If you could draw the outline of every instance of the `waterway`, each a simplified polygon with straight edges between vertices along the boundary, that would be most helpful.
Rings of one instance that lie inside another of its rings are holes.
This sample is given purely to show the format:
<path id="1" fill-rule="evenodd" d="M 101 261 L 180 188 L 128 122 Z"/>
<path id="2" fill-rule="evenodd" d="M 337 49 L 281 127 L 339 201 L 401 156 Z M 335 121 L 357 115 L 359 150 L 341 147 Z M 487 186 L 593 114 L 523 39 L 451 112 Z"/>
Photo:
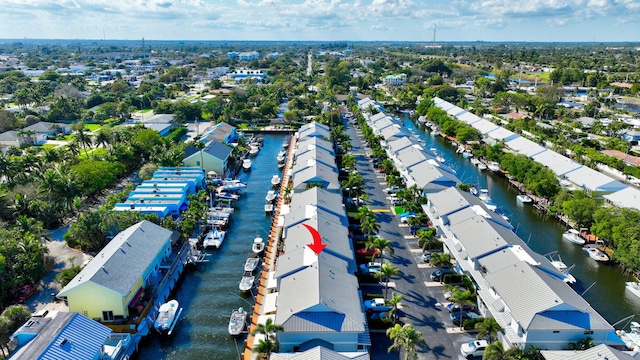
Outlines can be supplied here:
<path id="1" fill-rule="evenodd" d="M 640 313 L 640 299 L 625 290 L 625 281 L 632 280 L 615 265 L 598 263 L 587 256 L 579 246 L 562 239 L 562 233 L 567 230 L 553 218 L 545 216 L 533 207 L 523 205 L 516 200 L 517 190 L 511 186 L 507 180 L 488 171 L 481 172 L 470 161 L 455 153 L 456 147 L 452 146 L 447 140 L 440 136 L 434 137 L 420 124 L 416 124 L 405 115 L 404 126 L 414 131 L 416 135 L 425 140 L 427 149 L 434 148 L 446 158 L 446 163 L 456 171 L 461 181 L 473 184 L 478 188 L 487 188 L 493 201 L 509 218 L 519 236 L 536 252 L 543 255 L 556 250 L 567 266 L 576 265 L 571 273 L 578 279 L 573 288 L 584 297 L 609 323 L 613 324 L 628 316 Z M 626 325 L 623 321 L 617 328 Z M 640 316 L 634 320 L 639 321 Z"/>
<path id="2" fill-rule="evenodd" d="M 263 147 L 256 157 L 252 158 L 252 168 L 250 172 L 241 172 L 237 177 L 248 184 L 242 196 L 237 202 L 225 239 L 220 249 L 208 251 L 208 262 L 199 264 L 196 269 L 186 272 L 174 295 L 184 309 L 173 335 L 169 338 L 154 336 L 144 340 L 140 347 L 137 358 L 145 360 L 172 359 L 238 359 L 244 348 L 243 338 L 235 340 L 228 335 L 227 327 L 231 311 L 241 306 L 250 312 L 253 301 L 252 296 L 241 296 L 238 287 L 243 271 L 244 262 L 251 249 L 253 239 L 259 232 L 266 240 L 272 219 L 264 213 L 265 194 L 271 187 L 271 177 L 278 173 L 276 157 L 287 135 L 273 134 L 265 134 Z"/>

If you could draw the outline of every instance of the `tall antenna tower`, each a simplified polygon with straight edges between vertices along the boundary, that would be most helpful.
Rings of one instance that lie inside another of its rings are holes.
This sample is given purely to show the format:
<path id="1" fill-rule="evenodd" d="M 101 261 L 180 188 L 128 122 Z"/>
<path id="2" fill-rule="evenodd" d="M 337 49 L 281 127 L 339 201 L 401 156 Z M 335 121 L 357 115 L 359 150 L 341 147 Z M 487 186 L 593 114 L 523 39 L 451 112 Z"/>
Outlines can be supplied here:
<path id="1" fill-rule="evenodd" d="M 143 36 L 142 39 L 142 45 L 141 43 L 142 47 L 142 54 L 144 60 L 146 58 L 145 45 L 145 41 Z"/>
<path id="2" fill-rule="evenodd" d="M 434 24 L 433 36 L 432 45 L 436 46 L 435 45 L 436 41 L 436 26 L 438 25 Z"/>

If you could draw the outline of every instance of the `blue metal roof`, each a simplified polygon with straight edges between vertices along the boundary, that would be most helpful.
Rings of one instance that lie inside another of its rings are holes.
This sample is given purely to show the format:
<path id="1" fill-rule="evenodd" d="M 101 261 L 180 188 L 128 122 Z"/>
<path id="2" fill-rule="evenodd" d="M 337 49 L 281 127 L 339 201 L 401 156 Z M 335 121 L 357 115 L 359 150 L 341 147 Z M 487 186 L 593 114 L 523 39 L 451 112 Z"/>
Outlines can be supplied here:
<path id="1" fill-rule="evenodd" d="M 79 314 L 75 313 L 66 324 L 53 338 L 38 358 L 44 360 L 57 360 L 61 359 L 70 360 L 80 360 L 93 359 L 99 352 L 106 339 L 112 331 L 108 327 Z"/>

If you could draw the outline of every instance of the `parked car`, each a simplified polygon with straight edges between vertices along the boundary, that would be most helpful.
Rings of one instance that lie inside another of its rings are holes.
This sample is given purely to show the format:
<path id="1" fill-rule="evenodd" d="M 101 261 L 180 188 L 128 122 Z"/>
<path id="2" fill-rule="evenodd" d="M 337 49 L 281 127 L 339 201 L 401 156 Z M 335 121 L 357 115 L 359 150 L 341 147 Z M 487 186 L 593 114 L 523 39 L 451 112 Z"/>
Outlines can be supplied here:
<path id="1" fill-rule="evenodd" d="M 375 298 L 373 299 L 364 301 L 365 310 L 369 312 L 371 311 L 376 312 L 385 312 L 391 310 L 393 307 L 386 304 L 385 300 L 382 298 Z"/>
<path id="2" fill-rule="evenodd" d="M 452 291 L 448 291 L 444 293 L 445 300 L 450 301 L 453 296 L 453 292 Z M 467 289 L 463 287 L 459 287 L 458 290 L 463 292 L 468 290 Z"/>
<path id="3" fill-rule="evenodd" d="M 418 216 L 413 212 L 406 212 L 401 214 L 400 215 L 400 222 L 404 224 L 408 223 L 410 218 Z"/>
<path id="4" fill-rule="evenodd" d="M 370 263 L 360 265 L 360 269 L 363 274 L 366 274 L 373 275 L 380 272 L 382 264 L 378 262 L 368 262 Z"/>
<path id="5" fill-rule="evenodd" d="M 19 290 L 17 294 L 16 299 L 18 303 L 23 303 L 32 296 L 33 296 L 37 289 L 38 288 L 36 284 L 26 284 L 28 285 L 23 285 Z"/>
<path id="6" fill-rule="evenodd" d="M 435 251 L 425 251 L 422 255 L 421 257 L 424 262 L 430 262 L 433 254 L 440 254 L 443 252 Z"/>
<path id="7" fill-rule="evenodd" d="M 388 194 L 394 194 L 401 190 L 401 187 L 399 186 L 391 186 L 384 189 L 384 192 Z"/>
<path id="8" fill-rule="evenodd" d="M 451 269 L 447 268 L 442 268 L 444 269 L 438 269 L 431 273 L 430 277 L 432 281 L 438 281 L 442 282 L 443 279 L 445 275 L 450 274 L 455 274 L 455 271 Z"/>
<path id="9" fill-rule="evenodd" d="M 489 343 L 485 340 L 476 340 L 471 342 L 467 343 L 461 345 L 460 350 L 463 356 L 466 358 L 480 357 L 484 355 L 485 350 Z"/>
<path id="10" fill-rule="evenodd" d="M 370 257 L 374 255 L 374 254 L 378 254 L 379 250 L 379 249 L 375 248 L 377 249 L 368 250 L 364 248 L 361 248 L 356 250 L 356 254 L 360 256 L 365 256 Z"/>
<path id="11" fill-rule="evenodd" d="M 464 321 L 471 319 L 478 318 L 478 314 L 471 312 L 451 312 L 449 316 L 454 326 L 460 326 L 462 325 Z"/>
<path id="12" fill-rule="evenodd" d="M 451 313 L 457 312 L 459 313 L 461 309 L 459 303 L 449 303 L 447 306 L 447 310 Z M 465 312 L 472 312 L 476 310 L 475 306 L 470 304 L 464 304 L 462 307 L 462 311 Z"/>

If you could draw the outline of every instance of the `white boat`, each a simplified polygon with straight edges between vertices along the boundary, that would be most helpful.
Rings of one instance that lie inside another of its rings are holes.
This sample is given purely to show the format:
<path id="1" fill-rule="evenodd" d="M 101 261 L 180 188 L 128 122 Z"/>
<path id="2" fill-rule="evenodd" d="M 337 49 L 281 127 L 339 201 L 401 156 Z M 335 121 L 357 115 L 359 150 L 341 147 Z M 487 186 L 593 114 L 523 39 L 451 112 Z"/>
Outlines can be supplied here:
<path id="1" fill-rule="evenodd" d="M 517 201 L 524 204 L 529 204 L 533 202 L 533 201 L 528 195 L 524 194 L 521 194 L 516 196 Z"/>
<path id="2" fill-rule="evenodd" d="M 556 251 L 549 254 L 549 259 L 552 265 L 560 272 L 564 275 L 563 281 L 568 284 L 572 285 L 576 283 L 576 280 L 574 276 L 569 273 L 574 268 L 575 264 L 571 267 L 567 267 L 567 265 L 561 260 L 559 253 L 556 260 L 552 256 Z"/>
<path id="3" fill-rule="evenodd" d="M 640 284 L 634 281 L 628 281 L 630 282 L 626 282 L 625 285 L 626 290 L 627 290 L 633 294 L 638 297 L 640 297 Z"/>
<path id="4" fill-rule="evenodd" d="M 470 161 L 472 165 L 477 166 L 478 166 L 478 165 L 480 162 L 481 161 L 476 158 L 471 158 Z"/>
<path id="5" fill-rule="evenodd" d="M 244 272 L 243 276 L 239 284 L 239 290 L 243 292 L 247 292 L 251 290 L 253 288 L 255 280 L 255 275 L 251 272 Z"/>
<path id="6" fill-rule="evenodd" d="M 471 187 L 470 185 L 469 192 L 475 196 L 478 196 L 479 194 L 479 193 L 476 187 L 472 185 Z"/>
<path id="7" fill-rule="evenodd" d="M 264 210 L 267 215 L 271 214 L 273 211 L 274 207 L 273 203 L 266 203 L 264 206 Z"/>
<path id="8" fill-rule="evenodd" d="M 182 311 L 182 308 L 179 308 L 179 304 L 177 300 L 174 299 L 161 305 L 158 311 L 158 314 L 154 323 L 154 328 L 162 335 L 171 335 L 177 321 Z"/>
<path id="9" fill-rule="evenodd" d="M 562 238 L 578 245 L 584 245 L 586 241 L 580 234 L 580 232 L 574 229 L 569 229 L 569 230 L 563 233 Z"/>
<path id="10" fill-rule="evenodd" d="M 440 155 L 437 155 L 436 158 L 436 160 L 440 162 L 441 163 L 445 163 L 445 161 L 446 161 L 444 157 Z"/>
<path id="11" fill-rule="evenodd" d="M 473 158 L 473 156 L 474 156 L 472 152 L 468 150 L 465 150 L 462 154 L 463 158 L 468 159 Z"/>
<path id="12" fill-rule="evenodd" d="M 213 229 L 208 233 L 203 241 L 203 247 L 205 248 L 212 247 L 219 248 L 222 244 L 224 240 L 226 233 L 227 232 L 223 231 L 217 229 Z"/>
<path id="13" fill-rule="evenodd" d="M 283 162 L 279 162 L 277 166 L 279 170 L 281 170 L 285 167 L 285 163 Z"/>
<path id="14" fill-rule="evenodd" d="M 253 241 L 252 246 L 252 251 L 257 254 L 259 254 L 263 252 L 265 247 L 265 245 L 264 241 L 262 237 L 258 235 L 257 234 Z"/>
<path id="15" fill-rule="evenodd" d="M 456 150 L 457 155 L 458 154 L 461 154 L 465 152 L 466 150 L 466 149 L 463 145 L 459 145 Z"/>
<path id="16" fill-rule="evenodd" d="M 278 175 L 276 174 L 272 176 L 271 182 L 272 186 L 277 186 L 281 181 L 281 177 Z"/>
<path id="17" fill-rule="evenodd" d="M 256 255 L 252 254 L 246 259 L 244 266 L 244 271 L 246 271 L 253 272 L 257 267 L 260 262 L 260 258 Z"/>
<path id="18" fill-rule="evenodd" d="M 286 156 L 286 152 L 285 150 L 281 150 L 278 154 L 277 157 L 277 161 L 279 162 L 283 162 L 285 160 Z"/>
<path id="19" fill-rule="evenodd" d="M 593 259 L 599 262 L 605 262 L 609 261 L 609 257 L 601 250 L 600 250 L 598 245 L 596 245 L 590 244 L 592 245 L 587 245 L 583 247 L 583 251 Z"/>
<path id="20" fill-rule="evenodd" d="M 254 156 L 257 155 L 260 149 L 258 145 L 256 144 L 252 144 L 250 145 L 249 154 L 250 156 Z"/>
<path id="21" fill-rule="evenodd" d="M 243 160 L 242 166 L 245 171 L 249 171 L 251 168 L 252 164 L 250 159 L 247 158 Z"/>
<path id="22" fill-rule="evenodd" d="M 228 328 L 229 335 L 234 336 L 239 336 L 244 330 L 246 325 L 246 321 L 248 313 L 241 307 L 232 311 L 229 323 Z"/>
<path id="23" fill-rule="evenodd" d="M 491 200 L 488 189 L 484 188 L 482 188 L 479 190 L 479 194 L 478 196 L 481 201 L 486 202 L 490 202 Z"/>
<path id="24" fill-rule="evenodd" d="M 425 124 L 427 121 L 426 117 L 424 116 L 419 116 L 417 120 L 420 124 Z"/>
<path id="25" fill-rule="evenodd" d="M 284 140 L 282 144 L 282 146 L 284 149 L 288 148 L 290 140 L 289 138 L 288 138 Z"/>
<path id="26" fill-rule="evenodd" d="M 487 165 L 488 169 L 494 172 L 499 172 L 500 170 L 500 165 L 499 163 L 494 161 L 489 161 Z"/>
<path id="27" fill-rule="evenodd" d="M 633 321 L 631 321 L 630 326 L 630 330 L 629 332 L 622 330 L 615 331 L 616 333 L 625 344 L 631 351 L 640 351 L 640 323 Z"/>
<path id="28" fill-rule="evenodd" d="M 270 202 L 274 201 L 277 195 L 277 194 L 275 190 L 268 190 L 268 191 L 265 197 L 266 202 Z"/>
<path id="29" fill-rule="evenodd" d="M 477 166 L 480 171 L 483 171 L 487 169 L 487 164 L 486 166 L 483 162 L 479 161 L 477 165 Z"/>

